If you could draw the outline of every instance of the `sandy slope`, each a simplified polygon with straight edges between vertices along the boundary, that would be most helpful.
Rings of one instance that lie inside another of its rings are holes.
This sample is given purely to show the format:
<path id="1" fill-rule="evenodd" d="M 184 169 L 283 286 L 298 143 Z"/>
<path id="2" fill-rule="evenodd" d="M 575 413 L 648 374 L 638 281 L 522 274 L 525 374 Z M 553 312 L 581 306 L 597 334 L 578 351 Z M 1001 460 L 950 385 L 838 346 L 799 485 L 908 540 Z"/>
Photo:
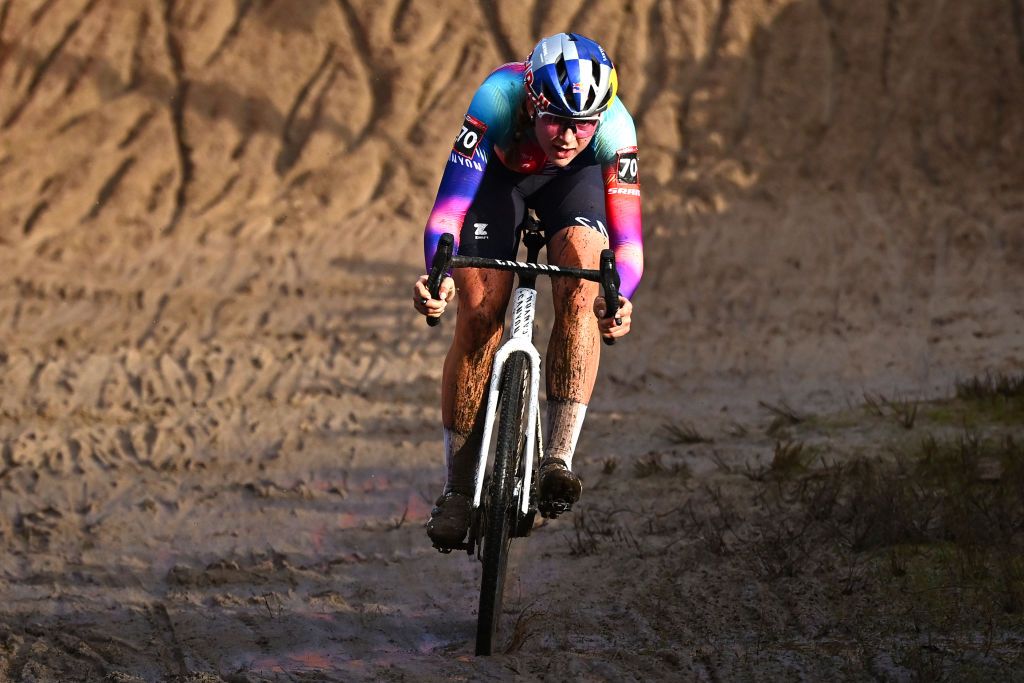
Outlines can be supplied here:
<path id="1" fill-rule="evenodd" d="M 718 598 L 687 578 L 687 596 L 676 595 L 660 549 L 686 529 L 663 530 L 637 553 L 625 542 L 571 556 L 571 521 L 538 530 L 519 569 L 513 608 L 540 624 L 515 656 L 468 664 L 477 567 L 431 551 L 420 528 L 440 481 L 437 386 L 446 333 L 428 331 L 406 303 L 406 289 L 421 267 L 420 233 L 452 134 L 474 86 L 498 63 L 523 57 L 537 36 L 572 27 L 599 39 L 618 61 L 624 100 L 639 122 L 649 268 L 637 300 L 636 334 L 609 355 L 580 450 L 594 512 L 642 490 L 669 510 L 695 489 L 601 473 L 605 458 L 623 463 L 666 448 L 655 428 L 682 418 L 720 435 L 733 422 L 764 427 L 758 400 L 784 400 L 809 409 L 841 407 L 867 389 L 935 396 L 959 376 L 1024 367 L 1024 39 L 1021 1 L 852 3 L 789 1 L 439 3 L 433 2 L 17 0 L 0 4 L 0 508 L 0 679 L 95 680 L 116 671 L 154 681 L 177 675 L 358 678 L 456 676 L 558 678 L 578 671 L 605 678 L 740 675 L 771 663 L 707 656 L 707 643 L 728 635 L 728 609 L 707 611 L 700 597 L 736 604 L 749 577 L 733 566 Z M 750 436 L 721 445 L 719 455 L 738 463 L 763 453 L 765 438 Z M 714 475 L 708 452 L 698 450 L 688 462 L 698 477 Z M 836 664 L 808 655 L 789 662 L 808 672 Z M 666 623 L 665 602 L 680 610 Z"/>

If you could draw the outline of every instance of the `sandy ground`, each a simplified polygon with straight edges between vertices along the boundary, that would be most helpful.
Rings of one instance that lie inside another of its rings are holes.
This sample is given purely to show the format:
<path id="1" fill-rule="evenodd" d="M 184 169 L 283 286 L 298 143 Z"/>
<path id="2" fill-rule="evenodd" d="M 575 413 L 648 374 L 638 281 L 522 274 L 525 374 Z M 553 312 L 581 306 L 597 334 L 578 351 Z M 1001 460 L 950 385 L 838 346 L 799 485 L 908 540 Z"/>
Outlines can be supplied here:
<path id="1" fill-rule="evenodd" d="M 958 378 L 1024 371 L 1024 44 L 1021 3 L 771 1 L 443 3 L 430 2 L 13 0 L 0 5 L 0 332 L 0 681 L 470 680 L 851 678 L 900 680 L 970 671 L 1009 677 L 1024 642 L 1019 620 L 985 630 L 957 620 L 956 637 L 877 612 L 886 594 L 862 575 L 870 555 L 792 566 L 766 561 L 763 520 L 774 516 L 765 478 L 741 475 L 767 466 L 780 439 L 774 406 L 840 420 L 832 430 L 795 425 L 783 436 L 815 444 L 818 467 L 885 450 L 902 428 L 860 410 L 866 392 L 915 401 L 949 396 Z M 422 528 L 442 480 L 437 382 L 451 324 L 431 331 L 414 315 L 405 293 L 422 267 L 420 237 L 451 137 L 475 85 L 500 62 L 523 58 L 536 38 L 569 26 L 601 40 L 619 64 L 623 98 L 639 126 L 648 260 L 631 338 L 607 353 L 578 454 L 586 495 L 573 517 L 545 525 L 515 547 L 507 597 L 506 654 L 483 660 L 471 657 L 479 567 L 470 558 L 432 551 Z M 686 423 L 712 441 L 681 445 L 664 427 Z M 729 518 L 738 534 L 709 532 Z"/>

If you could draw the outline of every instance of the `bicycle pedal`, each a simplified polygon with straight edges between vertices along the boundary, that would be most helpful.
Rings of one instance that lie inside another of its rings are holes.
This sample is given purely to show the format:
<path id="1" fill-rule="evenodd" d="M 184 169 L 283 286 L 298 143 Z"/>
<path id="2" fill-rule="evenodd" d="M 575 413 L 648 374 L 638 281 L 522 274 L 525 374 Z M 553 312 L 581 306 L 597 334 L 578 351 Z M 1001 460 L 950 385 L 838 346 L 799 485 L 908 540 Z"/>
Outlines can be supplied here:
<path id="1" fill-rule="evenodd" d="M 560 515 L 572 511 L 572 503 L 559 500 L 552 500 L 550 501 L 541 501 L 539 504 L 539 509 L 543 518 L 552 519 L 556 518 Z"/>

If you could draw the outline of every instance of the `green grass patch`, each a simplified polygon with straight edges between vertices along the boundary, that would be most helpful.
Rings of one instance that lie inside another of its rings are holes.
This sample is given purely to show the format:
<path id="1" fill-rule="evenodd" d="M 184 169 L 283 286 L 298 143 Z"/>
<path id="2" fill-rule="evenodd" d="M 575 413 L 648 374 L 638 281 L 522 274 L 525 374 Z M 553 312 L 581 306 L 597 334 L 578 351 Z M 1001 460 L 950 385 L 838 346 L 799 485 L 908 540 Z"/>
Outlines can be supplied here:
<path id="1" fill-rule="evenodd" d="M 747 448 L 769 448 L 757 467 L 719 468 L 728 475 L 696 481 L 683 505 L 651 515 L 649 543 L 679 553 L 684 571 L 695 562 L 711 564 L 772 587 L 770 593 L 815 623 L 827 624 L 827 639 L 838 633 L 848 635 L 870 662 L 872 676 L 896 680 L 1009 680 L 1007 672 L 1024 670 L 1020 644 L 1024 639 L 1024 400 L 1014 379 L 988 376 L 957 386 L 956 395 L 937 402 L 872 395 L 866 403 L 832 415 L 809 415 L 782 404 L 761 404 L 772 415 L 771 442 L 748 434 Z M 661 474 L 660 463 L 644 461 L 650 475 Z"/>
<path id="2" fill-rule="evenodd" d="M 955 398 L 968 401 L 984 401 L 997 399 L 1012 400 L 1024 400 L 1024 374 L 988 373 L 965 380 L 958 381 L 955 386 Z"/>
<path id="3" fill-rule="evenodd" d="M 1024 448 L 1012 436 L 984 437 L 970 431 L 951 438 L 924 437 L 919 443 L 897 452 L 897 465 L 882 465 L 869 461 L 854 462 L 833 472 L 835 500 L 829 516 L 838 535 L 853 553 L 868 552 L 887 568 L 891 577 L 905 577 L 904 588 L 920 595 L 924 606 L 934 597 L 937 606 L 949 604 L 951 591 L 960 602 L 967 595 L 966 605 L 991 613 L 1024 615 Z M 820 504 L 801 498 L 811 515 Z"/>
<path id="4" fill-rule="evenodd" d="M 1024 398 L 1013 398 L 991 397 L 982 399 L 968 399 L 956 398 L 928 402 L 920 406 L 921 416 L 925 421 L 934 425 L 975 428 L 989 425 L 1000 426 L 1018 426 L 1024 423 Z"/>
<path id="5" fill-rule="evenodd" d="M 973 428 L 992 425 L 1005 426 L 1024 426 L 1024 374 L 987 373 L 970 379 L 958 381 L 954 388 L 954 396 L 950 399 L 930 402 L 923 407 L 923 415 L 934 424 Z"/>

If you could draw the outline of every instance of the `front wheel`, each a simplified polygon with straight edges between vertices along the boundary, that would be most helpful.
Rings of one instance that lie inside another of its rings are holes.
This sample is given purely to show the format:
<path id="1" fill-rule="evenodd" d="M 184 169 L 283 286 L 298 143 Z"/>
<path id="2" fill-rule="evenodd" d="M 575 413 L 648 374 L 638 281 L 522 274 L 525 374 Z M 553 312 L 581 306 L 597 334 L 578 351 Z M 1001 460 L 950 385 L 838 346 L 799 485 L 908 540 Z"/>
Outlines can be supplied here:
<path id="1" fill-rule="evenodd" d="M 525 424 L 527 415 L 526 380 L 528 375 L 529 359 L 525 353 L 515 352 L 510 355 L 503 368 L 499 395 L 497 436 L 493 470 L 485 493 L 482 547 L 482 563 L 483 567 L 477 631 L 476 655 L 490 655 L 499 625 L 510 540 L 516 528 L 518 513 L 517 480 L 522 450 L 525 442 Z"/>

